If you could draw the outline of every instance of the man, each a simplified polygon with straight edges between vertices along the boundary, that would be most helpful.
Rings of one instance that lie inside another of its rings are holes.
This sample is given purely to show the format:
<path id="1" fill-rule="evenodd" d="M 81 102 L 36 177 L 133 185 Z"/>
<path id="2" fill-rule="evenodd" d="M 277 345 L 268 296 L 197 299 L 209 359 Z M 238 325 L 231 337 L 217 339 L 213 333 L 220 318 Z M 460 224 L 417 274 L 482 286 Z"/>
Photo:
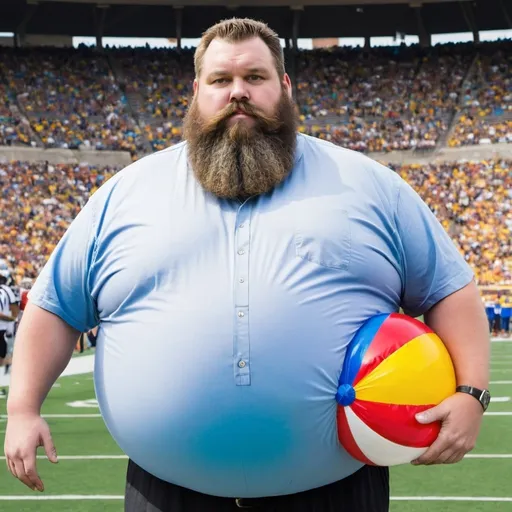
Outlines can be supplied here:
<path id="1" fill-rule="evenodd" d="M 13 290 L 8 284 L 10 281 L 10 271 L 3 269 L 0 272 L 0 368 L 5 366 L 7 368 L 10 363 L 10 357 L 8 354 L 8 338 L 14 335 L 14 326 L 19 310 L 17 297 Z M 0 389 L 0 395 L 6 396 L 6 389 Z"/>
<path id="2" fill-rule="evenodd" d="M 205 33 L 195 55 L 194 98 L 184 123 L 185 142 L 134 163 L 97 191 L 66 233 L 34 286 L 20 329 L 14 357 L 5 450 L 9 470 L 30 488 L 43 490 L 35 465 L 35 447 L 42 444 L 51 462 L 58 461 L 48 427 L 39 414 L 41 403 L 70 358 L 78 334 L 99 325 L 95 375 L 98 400 L 109 431 L 129 457 L 125 511 L 224 511 L 250 508 L 260 511 L 386 511 L 389 505 L 388 468 L 364 466 L 350 457 L 337 443 L 335 393 L 346 347 L 364 321 L 379 313 L 403 310 L 412 315 L 425 314 L 426 322 L 442 337 L 455 363 L 458 384 L 484 389 L 488 386 L 489 345 L 486 319 L 473 275 L 429 209 L 398 175 L 360 154 L 296 133 L 297 118 L 278 36 L 265 25 L 251 20 L 233 19 L 214 26 Z M 416 464 L 454 463 L 474 446 L 486 404 L 462 391 L 417 418 L 421 422 L 443 421 L 441 434 Z"/>

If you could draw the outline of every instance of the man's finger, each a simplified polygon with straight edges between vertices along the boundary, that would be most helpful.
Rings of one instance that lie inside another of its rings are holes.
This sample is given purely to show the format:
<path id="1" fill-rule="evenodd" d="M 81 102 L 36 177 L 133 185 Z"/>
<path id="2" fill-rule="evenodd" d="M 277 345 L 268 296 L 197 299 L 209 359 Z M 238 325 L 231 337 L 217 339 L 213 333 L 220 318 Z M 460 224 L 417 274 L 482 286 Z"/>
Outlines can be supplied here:
<path id="1" fill-rule="evenodd" d="M 464 452 L 456 451 L 446 460 L 445 464 L 452 464 L 460 462 L 464 457 L 465 453 Z"/>
<path id="2" fill-rule="evenodd" d="M 14 464 L 10 459 L 6 459 L 6 462 L 7 460 L 9 470 L 14 477 L 18 479 L 16 471 Z"/>
<path id="3" fill-rule="evenodd" d="M 449 449 L 450 444 L 446 438 L 441 434 L 440 434 L 436 440 L 429 448 L 425 453 L 413 461 L 411 462 L 415 465 L 430 464 L 440 456 L 445 450 Z"/>
<path id="4" fill-rule="evenodd" d="M 18 479 L 28 487 L 33 490 L 35 490 L 33 485 L 30 481 L 25 472 L 23 461 L 19 458 L 17 458 L 13 460 L 13 461 L 15 468 L 16 474 Z"/>
<path id="5" fill-rule="evenodd" d="M 426 410 L 420 413 L 416 414 L 415 418 L 419 423 L 423 424 L 427 424 L 432 423 L 436 421 L 441 421 L 445 420 L 449 413 L 449 410 L 444 402 L 439 403 L 441 404 Z"/>
<path id="6" fill-rule="evenodd" d="M 427 465 L 444 464 L 446 464 L 449 459 L 454 455 L 454 448 L 450 446 L 450 447 L 445 450 L 441 453 L 434 459 L 430 461 Z"/>
<path id="7" fill-rule="evenodd" d="M 44 488 L 43 484 L 38 475 L 36 467 L 36 458 L 35 453 L 28 457 L 23 461 L 25 473 L 29 481 L 32 485 L 30 486 L 33 488 L 35 487 L 38 491 L 43 492 Z"/>
<path id="8" fill-rule="evenodd" d="M 53 440 L 49 431 L 45 434 L 43 434 L 43 438 L 42 439 L 45 452 L 50 462 L 55 463 L 53 464 L 58 463 L 58 459 L 56 449 Z"/>

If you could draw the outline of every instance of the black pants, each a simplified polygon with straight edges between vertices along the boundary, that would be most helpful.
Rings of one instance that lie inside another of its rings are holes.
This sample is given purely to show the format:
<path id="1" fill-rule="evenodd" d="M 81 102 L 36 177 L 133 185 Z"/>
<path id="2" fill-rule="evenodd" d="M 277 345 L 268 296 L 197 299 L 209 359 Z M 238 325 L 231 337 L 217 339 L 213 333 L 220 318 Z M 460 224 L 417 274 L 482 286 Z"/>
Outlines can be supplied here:
<path id="1" fill-rule="evenodd" d="M 6 333 L 6 331 L 2 330 L 0 330 L 0 359 L 5 359 L 7 354 L 7 349 L 8 349 L 7 345 L 7 341 L 5 337 Z"/>
<path id="2" fill-rule="evenodd" d="M 389 512 L 389 468 L 365 466 L 352 475 L 340 481 L 315 489 L 291 495 L 265 498 L 241 499 L 217 497 L 203 494 L 163 481 L 151 475 L 130 460 L 128 466 L 125 499 L 125 512 L 235 512 L 243 510 L 258 512 Z"/>

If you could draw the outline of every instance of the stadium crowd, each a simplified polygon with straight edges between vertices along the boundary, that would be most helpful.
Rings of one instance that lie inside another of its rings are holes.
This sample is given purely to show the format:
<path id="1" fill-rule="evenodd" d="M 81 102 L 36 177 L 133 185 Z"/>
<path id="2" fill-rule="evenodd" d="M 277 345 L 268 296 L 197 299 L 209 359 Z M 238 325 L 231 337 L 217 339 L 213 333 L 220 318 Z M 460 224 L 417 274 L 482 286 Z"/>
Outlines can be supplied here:
<path id="1" fill-rule="evenodd" d="M 398 166 L 394 169 L 414 187 L 427 203 L 457 244 L 476 274 L 479 284 L 512 284 L 511 264 L 512 242 L 512 161 L 497 161 L 490 161 Z M 0 256 L 8 260 L 14 270 L 16 279 L 35 278 L 69 224 L 94 191 L 119 169 L 110 167 L 100 169 L 89 165 L 51 165 L 46 163 L 32 164 L 20 162 L 0 163 Z"/>
<path id="2" fill-rule="evenodd" d="M 95 190 L 118 170 L 110 167 L 100 169 L 89 165 L 52 165 L 45 163 L 27 163 L 15 161 L 7 163 L 0 163 L 0 256 L 10 264 L 13 278 L 18 282 L 25 278 L 35 278 L 69 225 L 85 203 L 88 198 Z"/>
<path id="3" fill-rule="evenodd" d="M 46 147 L 53 148 L 77 149 L 81 146 L 98 150 L 126 150 L 135 154 L 142 149 L 141 130 L 129 114 L 125 97 L 118 85 L 105 57 L 96 53 L 93 49 L 83 48 L 78 50 L 66 49 L 31 48 L 29 49 L 3 49 L 0 53 L 0 72 L 11 96 L 15 96 L 19 105 L 28 119 L 36 141 Z"/>
<path id="4" fill-rule="evenodd" d="M 512 41 L 498 43 L 445 45 L 426 49 L 407 47 L 356 49 L 341 48 L 298 52 L 295 69 L 296 98 L 299 106 L 301 131 L 361 152 L 402 150 L 433 147 L 456 119 L 447 144 L 453 146 L 512 141 Z M 104 54 L 83 46 L 78 49 L 0 49 L 0 145 L 9 145 L 126 150 L 136 157 L 180 141 L 182 120 L 190 101 L 194 71 L 192 50 L 108 49 Z M 491 160 L 423 165 L 405 165 L 394 167 L 429 204 L 475 271 L 479 284 L 511 284 L 512 178 L 510 161 Z M 11 162 L 0 164 L 0 257 L 6 258 L 15 271 L 15 279 L 35 278 L 65 230 L 90 195 L 119 169 L 81 165 Z"/>
<path id="5" fill-rule="evenodd" d="M 363 152 L 432 148 L 449 128 L 452 120 L 457 114 L 458 123 L 450 135 L 449 146 L 512 140 L 511 122 L 507 116 L 512 113 L 512 41 L 496 43 L 444 45 L 423 49 L 418 46 L 363 49 L 351 48 L 299 51 L 296 60 L 296 95 L 301 117 L 301 131 Z M 127 150 L 136 158 L 151 149 L 158 150 L 176 142 L 181 137 L 181 122 L 192 93 L 193 67 L 193 50 L 147 49 L 110 49 L 100 54 L 93 48 L 81 47 L 77 49 L 0 49 L 0 62 L 0 144 L 42 145 L 46 147 Z M 22 109 L 13 115 L 11 104 Z"/>
<path id="6" fill-rule="evenodd" d="M 507 143 L 512 142 L 512 49 L 510 42 L 493 44 L 488 50 L 485 45 L 476 60 L 471 73 L 464 88 L 460 115 L 448 143 L 451 147 L 476 144 Z"/>
<path id="7" fill-rule="evenodd" d="M 460 249 L 466 260 L 475 271 L 477 282 L 482 285 L 497 284 L 512 284 L 512 172 L 512 161 L 498 160 L 475 162 L 468 161 L 422 165 L 416 164 L 399 166 L 394 169 L 409 182 L 426 202 Z"/>

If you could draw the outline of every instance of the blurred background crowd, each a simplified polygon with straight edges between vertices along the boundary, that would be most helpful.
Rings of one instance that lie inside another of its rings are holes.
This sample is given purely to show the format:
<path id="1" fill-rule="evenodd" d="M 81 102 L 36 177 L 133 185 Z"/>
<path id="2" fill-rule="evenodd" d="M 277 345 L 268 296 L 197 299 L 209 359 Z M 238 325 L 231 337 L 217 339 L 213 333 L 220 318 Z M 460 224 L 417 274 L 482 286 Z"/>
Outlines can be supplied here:
<path id="1" fill-rule="evenodd" d="M 481 44 L 477 49 L 473 43 L 440 45 L 434 47 L 336 48 L 298 51 L 291 71 L 301 118 L 301 131 L 362 152 L 374 152 L 417 149 L 432 149 L 443 143 L 454 146 L 512 141 L 512 41 Z M 193 51 L 140 48 L 112 49 L 100 54 L 94 48 L 82 47 L 78 49 L 55 49 L 41 48 L 0 50 L 0 143 L 76 149 L 81 147 L 99 150 L 127 150 L 136 158 L 174 143 L 181 137 L 181 123 L 192 93 L 193 67 Z"/>
<path id="2" fill-rule="evenodd" d="M 431 47 L 334 48 L 297 51 L 290 69 L 300 116 L 300 131 L 361 152 L 381 152 L 379 159 L 385 163 L 386 152 L 410 150 L 426 154 L 441 146 L 454 147 L 512 142 L 512 40 L 480 44 L 450 44 Z M 0 146 L 128 151 L 133 160 L 181 141 L 181 125 L 191 97 L 194 73 L 192 49 L 121 48 L 102 51 L 83 46 L 77 49 L 39 48 L 0 48 Z M 429 205 L 475 271 L 479 285 L 512 285 L 512 161 L 495 157 L 486 160 L 394 165 L 393 169 L 408 181 Z M 0 161 L 0 257 L 7 261 L 17 282 L 36 277 L 63 233 L 92 193 L 121 168 L 117 166 Z"/>
<path id="3" fill-rule="evenodd" d="M 468 262 L 475 270 L 479 284 L 512 283 L 511 269 L 507 264 L 512 252 L 511 238 L 512 226 L 512 161 L 491 160 L 478 162 L 458 162 L 422 165 L 417 164 L 394 166 L 394 170 L 413 186 L 433 211 L 451 236 Z M 0 163 L 0 252 L 11 264 L 17 280 L 36 277 L 69 224 L 92 193 L 121 168 L 117 167 L 100 168 L 86 164 L 81 165 L 15 162 Z"/>

